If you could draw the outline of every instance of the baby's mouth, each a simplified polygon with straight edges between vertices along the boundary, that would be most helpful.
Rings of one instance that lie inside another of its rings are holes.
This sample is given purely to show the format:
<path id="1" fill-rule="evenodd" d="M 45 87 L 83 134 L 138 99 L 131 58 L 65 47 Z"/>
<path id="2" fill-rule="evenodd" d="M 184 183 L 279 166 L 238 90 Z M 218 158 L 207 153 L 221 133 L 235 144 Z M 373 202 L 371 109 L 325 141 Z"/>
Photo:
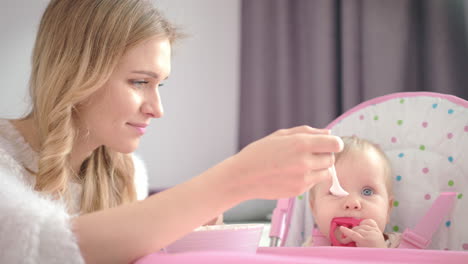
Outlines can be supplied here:
<path id="1" fill-rule="evenodd" d="M 343 227 L 343 228 L 347 228 L 351 229 L 354 227 L 359 225 L 362 220 L 363 219 L 359 219 L 350 217 L 336 217 L 332 219 L 330 227 L 330 239 L 332 243 L 332 245 L 337 246 L 355 246 L 355 244 L 351 243 L 351 239 L 348 237 L 346 237 L 340 229 Z"/>

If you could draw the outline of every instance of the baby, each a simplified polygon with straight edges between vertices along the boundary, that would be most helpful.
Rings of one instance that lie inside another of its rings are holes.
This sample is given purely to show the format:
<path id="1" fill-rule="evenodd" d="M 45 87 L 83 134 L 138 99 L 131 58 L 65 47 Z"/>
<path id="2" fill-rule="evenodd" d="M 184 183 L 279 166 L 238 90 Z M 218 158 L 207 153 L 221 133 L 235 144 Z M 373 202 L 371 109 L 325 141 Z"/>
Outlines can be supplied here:
<path id="1" fill-rule="evenodd" d="M 319 245 L 328 246 L 333 244 L 363 247 L 390 248 L 398 247 L 401 235 L 396 233 L 384 233 L 385 226 L 388 223 L 393 202 L 392 181 L 392 172 L 390 162 L 380 148 L 369 141 L 354 136 L 352 137 L 342 137 L 344 144 L 343 151 L 335 154 L 335 168 L 342 188 L 350 194 L 342 197 L 332 195 L 329 190 L 332 182 L 328 181 L 317 184 L 310 191 L 310 205 L 314 220 L 318 228 L 303 246 L 315 246 Z M 339 218 L 354 221 L 354 227 L 350 228 L 336 224 Z M 336 226 L 333 232 L 331 226 Z M 329 236 L 332 231 L 334 236 Z"/>

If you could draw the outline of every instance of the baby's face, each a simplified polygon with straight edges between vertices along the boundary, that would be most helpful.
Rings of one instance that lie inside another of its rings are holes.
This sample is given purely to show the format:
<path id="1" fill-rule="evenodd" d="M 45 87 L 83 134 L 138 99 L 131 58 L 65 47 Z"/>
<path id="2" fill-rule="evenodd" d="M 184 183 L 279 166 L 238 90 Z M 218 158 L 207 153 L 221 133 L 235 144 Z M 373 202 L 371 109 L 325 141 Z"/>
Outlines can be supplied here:
<path id="1" fill-rule="evenodd" d="M 343 197 L 339 197 L 332 195 L 329 191 L 331 184 L 331 179 L 326 182 L 319 183 L 311 194 L 311 199 L 310 203 L 315 222 L 322 233 L 328 238 L 331 220 L 336 217 L 351 217 L 365 219 L 372 219 L 377 222 L 379 229 L 383 232 L 385 226 L 388 222 L 391 205 L 392 202 L 387 190 L 384 164 L 380 156 L 373 150 L 351 150 L 347 153 L 335 164 L 337 175 L 341 185 L 350 195 Z"/>

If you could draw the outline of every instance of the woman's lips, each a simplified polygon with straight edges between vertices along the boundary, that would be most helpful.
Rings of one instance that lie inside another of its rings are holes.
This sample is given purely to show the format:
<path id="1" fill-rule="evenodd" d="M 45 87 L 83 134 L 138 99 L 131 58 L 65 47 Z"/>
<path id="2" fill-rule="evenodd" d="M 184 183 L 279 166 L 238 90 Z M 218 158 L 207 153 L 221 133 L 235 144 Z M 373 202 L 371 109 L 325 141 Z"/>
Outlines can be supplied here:
<path id="1" fill-rule="evenodd" d="M 146 130 L 147 124 L 142 124 L 132 123 L 128 123 L 128 125 L 129 125 L 136 129 L 138 133 L 142 135 L 144 134 Z"/>

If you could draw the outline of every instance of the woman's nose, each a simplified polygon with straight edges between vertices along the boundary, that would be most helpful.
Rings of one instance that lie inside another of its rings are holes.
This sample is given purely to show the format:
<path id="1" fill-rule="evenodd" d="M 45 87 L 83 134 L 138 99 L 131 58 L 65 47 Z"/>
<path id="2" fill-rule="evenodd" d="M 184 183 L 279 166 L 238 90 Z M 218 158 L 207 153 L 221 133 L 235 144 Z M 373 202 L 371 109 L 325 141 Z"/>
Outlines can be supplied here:
<path id="1" fill-rule="evenodd" d="M 157 90 L 151 94 L 149 94 L 146 96 L 141 108 L 141 111 L 146 115 L 152 118 L 158 118 L 162 117 L 164 113 L 163 108 L 161 101 L 161 98 L 158 91 Z"/>
<path id="2" fill-rule="evenodd" d="M 361 208 L 361 204 L 358 198 L 354 197 L 351 195 L 349 195 L 349 196 L 344 199 L 346 199 L 343 206 L 345 210 L 360 210 Z"/>

